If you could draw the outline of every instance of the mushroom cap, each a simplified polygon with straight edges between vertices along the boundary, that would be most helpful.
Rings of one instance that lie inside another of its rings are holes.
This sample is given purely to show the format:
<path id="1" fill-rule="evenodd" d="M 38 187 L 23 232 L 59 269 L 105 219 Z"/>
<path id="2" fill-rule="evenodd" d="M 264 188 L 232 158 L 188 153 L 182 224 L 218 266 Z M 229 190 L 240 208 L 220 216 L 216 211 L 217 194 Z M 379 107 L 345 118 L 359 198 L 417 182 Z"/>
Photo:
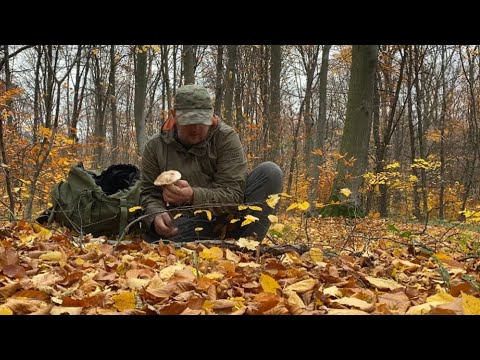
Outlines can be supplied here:
<path id="1" fill-rule="evenodd" d="M 168 170 L 170 171 L 165 171 L 160 174 L 156 179 L 153 184 L 159 186 L 165 185 L 169 185 L 180 179 L 181 179 L 181 173 L 175 170 Z"/>

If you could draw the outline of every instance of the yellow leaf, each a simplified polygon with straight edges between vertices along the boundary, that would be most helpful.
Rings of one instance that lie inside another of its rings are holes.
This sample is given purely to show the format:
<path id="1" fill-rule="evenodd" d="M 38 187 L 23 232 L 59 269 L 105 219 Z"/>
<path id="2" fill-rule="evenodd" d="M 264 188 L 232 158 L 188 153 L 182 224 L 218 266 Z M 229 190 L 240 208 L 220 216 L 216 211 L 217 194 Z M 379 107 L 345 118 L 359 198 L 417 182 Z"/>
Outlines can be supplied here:
<path id="1" fill-rule="evenodd" d="M 175 215 L 174 218 L 175 219 L 176 219 L 182 216 L 182 213 L 179 213 Z"/>
<path id="2" fill-rule="evenodd" d="M 298 293 L 302 293 L 307 291 L 313 289 L 313 288 L 317 282 L 317 280 L 313 279 L 307 279 L 295 283 L 288 286 L 284 289 L 284 293 L 288 294 L 289 292 L 294 291 Z"/>
<path id="3" fill-rule="evenodd" d="M 480 315 L 480 299 L 462 292 L 462 303 L 463 311 L 465 315 Z"/>
<path id="4" fill-rule="evenodd" d="M 240 221 L 240 219 L 234 219 L 230 220 L 230 223 L 234 223 Z"/>
<path id="5" fill-rule="evenodd" d="M 236 243 L 237 245 L 241 247 L 244 247 L 250 250 L 256 250 L 256 248 L 259 244 L 260 242 L 252 240 L 247 240 L 246 238 L 240 237 Z"/>
<path id="6" fill-rule="evenodd" d="M 225 275 L 219 272 L 211 272 L 213 273 L 206 274 L 205 277 L 212 280 L 219 280 L 223 278 L 224 276 Z"/>
<path id="7" fill-rule="evenodd" d="M 170 278 L 174 275 L 175 271 L 179 270 L 183 270 L 185 266 L 182 264 L 176 263 L 178 264 L 167 266 L 167 267 L 162 269 L 159 273 L 159 277 L 163 280 L 166 280 Z"/>
<path id="8" fill-rule="evenodd" d="M 267 200 L 266 201 L 267 205 L 272 208 L 276 208 L 275 207 L 279 200 L 280 199 L 279 194 L 271 194 L 273 195 L 269 195 Z"/>
<path id="9" fill-rule="evenodd" d="M 367 302 L 363 300 L 357 298 L 347 297 L 343 297 L 345 298 L 331 300 L 332 303 L 336 303 L 357 308 L 363 311 L 369 311 L 373 309 L 374 305 Z"/>
<path id="10" fill-rule="evenodd" d="M 273 223 L 277 223 L 278 221 L 278 217 L 274 215 L 270 215 L 272 214 L 268 215 L 268 219 Z"/>
<path id="11" fill-rule="evenodd" d="M 47 240 L 51 238 L 52 234 L 51 231 L 39 225 L 34 223 L 33 226 L 33 228 L 38 237 L 39 237 L 43 238 Z"/>
<path id="12" fill-rule="evenodd" d="M 365 278 L 375 287 L 381 290 L 393 290 L 395 289 L 404 287 L 395 281 L 391 279 L 385 279 L 367 276 Z"/>
<path id="13" fill-rule="evenodd" d="M 298 207 L 299 205 L 299 203 L 293 203 L 288 207 L 287 207 L 286 211 L 289 211 L 294 209 Z"/>
<path id="14" fill-rule="evenodd" d="M 299 209 L 303 211 L 307 210 L 310 206 L 309 202 L 305 201 L 301 203 L 300 203 L 298 207 Z"/>
<path id="15" fill-rule="evenodd" d="M 342 188 L 339 192 L 347 197 L 349 197 L 351 194 L 352 193 L 350 189 L 346 188 Z"/>
<path id="16" fill-rule="evenodd" d="M 194 211 L 194 213 L 195 215 L 200 213 L 205 212 L 207 215 L 208 220 L 210 221 L 212 219 L 212 215 L 211 211 L 207 210 L 198 210 Z"/>
<path id="17" fill-rule="evenodd" d="M 75 263 L 79 265 L 83 265 L 85 262 L 85 260 L 81 258 L 76 258 L 75 261 Z"/>
<path id="18" fill-rule="evenodd" d="M 281 289 L 280 285 L 278 284 L 276 280 L 268 275 L 262 273 L 260 277 L 260 284 L 262 287 L 264 292 L 268 293 L 272 293 L 276 294 L 276 289 Z"/>
<path id="19" fill-rule="evenodd" d="M 455 298 L 451 295 L 443 291 L 440 291 L 440 292 L 436 294 L 426 298 L 427 303 L 434 303 L 434 306 L 441 304 L 449 303 L 455 300 Z"/>
<path id="20" fill-rule="evenodd" d="M 203 230 L 203 228 L 201 227 L 196 227 L 194 230 L 197 232 L 199 232 Z"/>
<path id="21" fill-rule="evenodd" d="M 388 164 L 386 165 L 386 169 L 388 169 L 399 168 L 400 166 L 399 162 L 393 162 L 395 163 Z"/>
<path id="22" fill-rule="evenodd" d="M 328 309 L 328 315 L 370 315 L 370 314 L 364 311 L 359 310 L 355 309 Z"/>
<path id="23" fill-rule="evenodd" d="M 249 205 L 248 208 L 255 211 L 263 211 L 263 209 L 261 207 L 252 205 Z"/>
<path id="24" fill-rule="evenodd" d="M 59 261 L 63 259 L 63 253 L 59 251 L 50 251 L 50 252 L 40 255 L 39 259 L 40 258 L 42 260 L 55 261 Z"/>
<path id="25" fill-rule="evenodd" d="M 291 292 L 287 300 L 287 303 L 291 306 L 295 305 L 302 309 L 303 309 L 306 307 L 303 301 L 298 295 L 296 292 Z"/>
<path id="26" fill-rule="evenodd" d="M 240 262 L 241 258 L 233 252 L 227 248 L 226 251 L 226 259 L 231 261 L 235 263 L 236 263 Z"/>
<path id="27" fill-rule="evenodd" d="M 13 315 L 13 311 L 11 309 L 7 308 L 0 307 L 0 315 Z"/>
<path id="28" fill-rule="evenodd" d="M 239 210 L 241 211 L 246 209 L 249 207 L 246 205 L 239 205 L 238 207 L 238 211 Z"/>
<path id="29" fill-rule="evenodd" d="M 406 313 L 404 314 L 409 315 L 419 315 L 429 313 L 432 307 L 431 303 L 424 303 L 426 304 L 422 304 L 410 307 Z"/>
<path id="30" fill-rule="evenodd" d="M 221 248 L 217 247 L 214 247 L 210 248 L 206 248 L 201 251 L 203 252 L 200 252 L 199 256 L 204 259 L 218 260 L 223 258 L 223 251 Z"/>
<path id="31" fill-rule="evenodd" d="M 261 265 L 251 261 L 247 263 L 238 263 L 237 266 L 242 267 L 250 267 L 257 268 L 261 267 Z"/>
<path id="32" fill-rule="evenodd" d="M 135 309 L 135 301 L 134 292 L 124 292 L 122 293 L 117 295 L 111 296 L 114 301 L 114 307 L 116 308 L 120 311 L 122 311 L 130 309 Z"/>
<path id="33" fill-rule="evenodd" d="M 322 251 L 318 248 L 314 248 L 314 247 L 310 249 L 309 252 L 310 257 L 313 262 L 319 262 L 323 260 L 323 255 Z"/>
<path id="34" fill-rule="evenodd" d="M 259 218 L 256 217 L 251 215 L 247 215 L 243 217 L 246 219 L 242 222 L 241 227 L 245 226 L 253 222 L 258 221 L 259 221 Z"/>
<path id="35" fill-rule="evenodd" d="M 323 293 L 328 296 L 339 297 L 340 297 L 343 295 L 339 288 L 336 286 L 333 286 L 323 289 Z"/>
<path id="36" fill-rule="evenodd" d="M 140 206 L 135 206 L 128 209 L 129 212 L 134 212 L 138 210 L 140 210 L 143 208 Z"/>

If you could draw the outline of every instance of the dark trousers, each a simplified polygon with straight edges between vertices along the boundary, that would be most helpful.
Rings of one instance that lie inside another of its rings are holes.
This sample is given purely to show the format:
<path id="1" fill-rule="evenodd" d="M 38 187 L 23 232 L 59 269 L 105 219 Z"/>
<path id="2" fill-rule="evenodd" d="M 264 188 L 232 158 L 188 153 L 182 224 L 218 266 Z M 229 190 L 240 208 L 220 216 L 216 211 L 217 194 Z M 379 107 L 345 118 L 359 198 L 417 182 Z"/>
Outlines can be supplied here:
<path id="1" fill-rule="evenodd" d="M 178 234 L 173 237 L 162 239 L 177 242 L 185 242 L 198 240 L 238 238 L 243 237 L 253 237 L 260 241 L 265 237 L 270 225 L 270 221 L 267 215 L 274 214 L 276 210 L 267 205 L 265 202 L 269 195 L 282 192 L 283 174 L 279 166 L 272 162 L 264 162 L 257 166 L 247 177 L 245 199 L 245 203 L 251 205 L 256 205 L 262 208 L 262 211 L 248 209 L 228 214 L 214 215 L 210 221 L 204 212 L 200 214 L 189 217 L 183 216 L 174 220 L 175 224 L 178 229 Z M 155 242 L 161 240 L 160 236 L 148 229 L 144 234 L 144 239 L 149 242 Z M 242 227 L 241 225 L 247 213 L 260 219 Z M 231 219 L 238 219 L 240 220 L 231 224 Z"/>

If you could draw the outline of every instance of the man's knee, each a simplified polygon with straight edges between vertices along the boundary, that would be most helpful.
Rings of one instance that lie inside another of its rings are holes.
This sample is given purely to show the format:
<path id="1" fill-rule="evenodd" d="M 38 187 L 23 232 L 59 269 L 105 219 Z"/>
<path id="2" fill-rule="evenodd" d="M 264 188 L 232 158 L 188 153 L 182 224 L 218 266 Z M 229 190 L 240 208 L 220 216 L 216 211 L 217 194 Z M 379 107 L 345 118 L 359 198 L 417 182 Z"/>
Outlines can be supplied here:
<path id="1" fill-rule="evenodd" d="M 275 163 L 270 161 L 266 161 L 258 165 L 257 169 L 267 180 L 267 181 L 272 187 L 273 192 L 279 192 L 282 190 L 283 178 L 283 172 L 279 166 Z"/>

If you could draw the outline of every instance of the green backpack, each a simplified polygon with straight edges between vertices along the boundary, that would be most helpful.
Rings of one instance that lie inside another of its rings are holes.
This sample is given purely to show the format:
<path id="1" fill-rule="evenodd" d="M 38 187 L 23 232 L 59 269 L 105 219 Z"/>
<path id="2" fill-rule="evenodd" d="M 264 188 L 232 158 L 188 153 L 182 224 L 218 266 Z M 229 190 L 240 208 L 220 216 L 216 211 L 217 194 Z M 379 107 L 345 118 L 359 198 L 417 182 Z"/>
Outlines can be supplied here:
<path id="1" fill-rule="evenodd" d="M 51 192 L 54 204 L 47 222 L 55 221 L 76 231 L 85 234 L 90 233 L 94 236 L 122 234 L 129 222 L 133 221 L 139 211 L 128 211 L 132 207 L 140 205 L 140 171 L 135 165 L 112 165 L 101 173 L 85 170 L 82 163 L 80 163 L 71 167 L 66 180 L 55 185 Z"/>

